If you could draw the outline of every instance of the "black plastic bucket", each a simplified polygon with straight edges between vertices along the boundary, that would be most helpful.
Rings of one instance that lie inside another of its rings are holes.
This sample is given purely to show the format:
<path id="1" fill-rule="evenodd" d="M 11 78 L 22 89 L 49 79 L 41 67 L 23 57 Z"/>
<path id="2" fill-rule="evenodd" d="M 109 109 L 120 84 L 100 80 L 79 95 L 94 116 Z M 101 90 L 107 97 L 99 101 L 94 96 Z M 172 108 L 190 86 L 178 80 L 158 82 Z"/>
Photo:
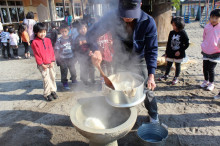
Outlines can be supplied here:
<path id="1" fill-rule="evenodd" d="M 146 124 L 142 124 L 139 128 L 138 127 L 137 134 L 140 140 L 141 145 L 146 146 L 164 146 L 167 138 L 168 136 L 168 130 L 164 127 L 159 124 L 148 123 L 144 123 Z"/>

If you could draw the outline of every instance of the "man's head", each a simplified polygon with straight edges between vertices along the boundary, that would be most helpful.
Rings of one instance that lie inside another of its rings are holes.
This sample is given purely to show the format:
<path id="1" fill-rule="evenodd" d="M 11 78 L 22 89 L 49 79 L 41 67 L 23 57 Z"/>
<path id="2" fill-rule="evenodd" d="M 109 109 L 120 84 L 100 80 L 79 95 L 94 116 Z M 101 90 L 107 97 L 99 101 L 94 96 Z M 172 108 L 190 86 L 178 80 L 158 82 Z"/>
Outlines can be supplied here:
<path id="1" fill-rule="evenodd" d="M 121 16 L 124 20 L 124 21 L 128 20 L 126 21 L 133 21 L 133 19 L 138 19 L 140 17 L 141 11 L 141 0 L 119 0 L 118 10 L 119 12 L 120 18 Z"/>

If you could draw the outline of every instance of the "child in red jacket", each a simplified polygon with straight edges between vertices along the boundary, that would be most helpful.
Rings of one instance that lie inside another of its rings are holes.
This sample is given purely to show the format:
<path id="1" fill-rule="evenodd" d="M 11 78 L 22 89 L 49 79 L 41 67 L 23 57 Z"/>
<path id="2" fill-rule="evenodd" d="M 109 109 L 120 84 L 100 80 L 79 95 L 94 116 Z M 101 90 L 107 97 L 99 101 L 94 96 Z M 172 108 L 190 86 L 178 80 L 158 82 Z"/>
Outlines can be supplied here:
<path id="1" fill-rule="evenodd" d="M 47 101 L 52 101 L 53 99 L 57 99 L 58 97 L 56 93 L 57 88 L 55 80 L 55 70 L 54 66 L 55 58 L 54 52 L 51 41 L 49 38 L 45 38 L 46 34 L 46 26 L 42 23 L 37 23 L 36 25 L 35 23 L 33 30 L 36 36 L 32 43 L 32 47 L 33 51 L 37 64 L 37 66 L 42 75 L 44 88 L 44 97 L 45 97 Z"/>
<path id="2" fill-rule="evenodd" d="M 113 47 L 113 43 L 112 36 L 110 32 L 107 33 L 99 37 L 97 42 L 98 44 L 99 49 L 102 55 L 102 59 L 101 66 L 102 69 L 108 77 L 110 75 L 112 74 L 112 56 L 114 52 Z"/>

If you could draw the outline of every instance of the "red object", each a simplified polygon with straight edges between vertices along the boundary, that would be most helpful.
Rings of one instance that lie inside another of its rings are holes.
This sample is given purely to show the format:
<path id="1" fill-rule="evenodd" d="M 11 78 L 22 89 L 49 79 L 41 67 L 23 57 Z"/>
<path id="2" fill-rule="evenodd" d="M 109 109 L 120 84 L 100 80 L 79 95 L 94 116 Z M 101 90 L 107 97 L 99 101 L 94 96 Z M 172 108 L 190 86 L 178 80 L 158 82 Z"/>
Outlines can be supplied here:
<path id="1" fill-rule="evenodd" d="M 37 37 L 33 40 L 31 47 L 32 45 L 32 48 L 36 61 L 38 65 L 47 64 L 51 64 L 51 62 L 55 62 L 55 59 L 54 50 L 52 46 L 51 40 L 48 38 L 41 39 Z"/>
<path id="2" fill-rule="evenodd" d="M 111 33 L 109 33 L 109 32 L 105 34 L 98 38 L 97 43 L 98 43 L 99 49 L 102 55 L 102 59 L 108 62 L 111 62 L 112 60 L 112 54 L 114 53 L 113 46 L 112 36 Z"/>

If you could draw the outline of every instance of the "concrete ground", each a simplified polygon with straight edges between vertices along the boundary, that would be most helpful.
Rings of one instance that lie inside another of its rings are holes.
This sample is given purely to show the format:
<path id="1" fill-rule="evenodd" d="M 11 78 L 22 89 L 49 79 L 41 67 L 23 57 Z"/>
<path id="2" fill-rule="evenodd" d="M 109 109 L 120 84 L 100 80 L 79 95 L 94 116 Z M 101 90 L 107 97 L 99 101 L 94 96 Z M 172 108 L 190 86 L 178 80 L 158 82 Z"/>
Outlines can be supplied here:
<path id="1" fill-rule="evenodd" d="M 98 72 L 96 70 L 96 78 L 97 82 L 94 86 L 86 87 L 80 82 L 76 85 L 71 86 L 71 91 L 63 91 L 60 81 L 60 75 L 59 68 L 56 66 L 57 76 L 58 94 L 60 98 L 54 101 L 50 102 L 45 101 L 42 95 L 43 90 L 41 76 L 37 69 L 34 58 L 28 59 L 12 60 L 0 59 L 0 134 L 0 145 L 3 146 L 44 146 L 48 145 L 67 146 L 88 146 L 88 140 L 79 134 L 73 126 L 69 116 L 71 108 L 75 105 L 77 99 L 84 98 L 90 98 L 102 95 Z M 217 94 L 220 89 L 220 85 L 219 66 L 216 67 L 216 88 L 211 92 L 203 90 L 198 86 L 203 80 L 201 52 L 200 46 L 202 39 L 203 29 L 200 27 L 198 22 L 187 24 L 186 30 L 193 45 L 188 48 L 187 53 L 190 59 L 196 60 L 198 64 L 189 64 L 188 69 L 181 72 L 180 82 L 176 85 L 172 86 L 169 82 L 161 82 L 157 81 L 157 87 L 155 92 L 158 102 L 158 109 L 160 121 L 169 127 L 169 135 L 166 146 L 177 145 L 219 145 L 220 141 L 220 104 L 219 100 L 213 100 L 213 96 Z M 136 135 L 136 131 L 140 124 L 147 121 L 147 112 L 143 104 L 136 106 L 138 110 L 138 118 L 136 123 L 131 132 L 118 141 L 119 146 L 139 146 L 140 144 Z M 164 67 L 159 67 L 156 72 L 156 79 L 164 73 Z M 22 46 L 19 50 L 19 54 L 22 55 L 24 50 Z M 159 50 L 159 55 L 163 54 L 165 50 Z M 77 63 L 77 73 L 79 78 L 79 66 Z M 174 75 L 172 71 L 171 76 Z"/>

